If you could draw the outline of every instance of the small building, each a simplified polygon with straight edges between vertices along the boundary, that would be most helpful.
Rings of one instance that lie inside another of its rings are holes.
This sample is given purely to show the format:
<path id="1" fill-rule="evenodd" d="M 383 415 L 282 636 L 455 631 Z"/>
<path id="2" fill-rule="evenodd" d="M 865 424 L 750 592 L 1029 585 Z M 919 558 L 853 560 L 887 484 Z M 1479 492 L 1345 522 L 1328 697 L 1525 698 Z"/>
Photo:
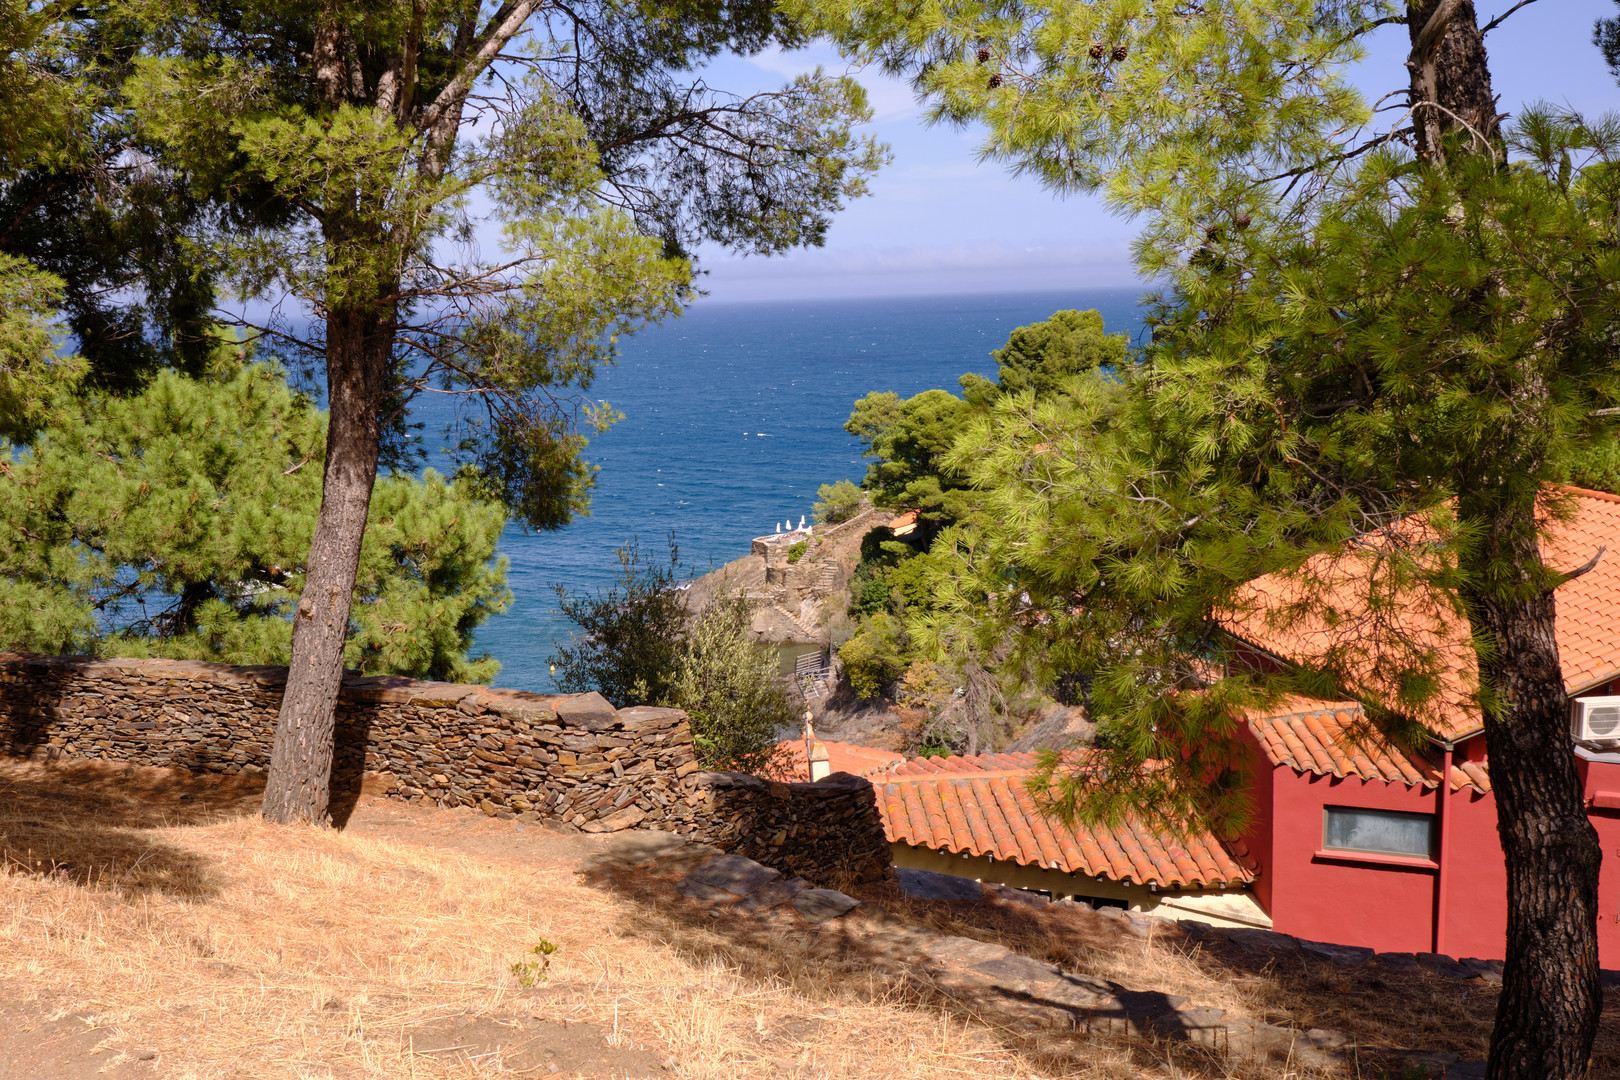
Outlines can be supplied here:
<path id="1" fill-rule="evenodd" d="M 1028 787 L 1039 762 L 1033 752 L 914 758 L 870 776 L 897 866 L 934 871 L 1063 898 L 1227 926 L 1270 927 L 1271 922 L 1248 889 L 1255 871 L 1212 835 L 1205 833 L 1179 838 L 1129 819 L 1116 826 L 1068 826 L 1041 813 Z"/>
<path id="2" fill-rule="evenodd" d="M 1482 722 L 1472 696 L 1478 673 L 1466 630 L 1438 606 L 1415 601 L 1397 607 L 1404 635 L 1432 643 L 1447 662 L 1436 703 L 1416 720 L 1424 733 L 1417 746 L 1401 747 L 1371 725 L 1360 704 L 1296 698 L 1248 718 L 1247 735 L 1255 766 L 1255 821 L 1243 842 L 1257 869 L 1253 893 L 1277 930 L 1310 939 L 1375 948 L 1499 959 L 1505 954 L 1506 877 Z M 1564 488 L 1573 505 L 1569 519 L 1552 521 L 1543 552 L 1550 565 L 1573 568 L 1606 549 L 1592 570 L 1562 583 L 1555 592 L 1557 640 L 1566 690 L 1576 702 L 1569 747 L 1582 780 L 1588 816 L 1606 853 L 1620 852 L 1620 703 L 1591 702 L 1620 692 L 1620 633 L 1613 616 L 1620 600 L 1620 496 Z M 1329 648 L 1365 648 L 1367 678 L 1357 691 L 1370 700 L 1389 700 L 1377 684 L 1379 639 L 1349 640 L 1344 635 L 1361 632 L 1354 617 L 1279 621 L 1266 618 L 1264 603 L 1227 622 L 1246 663 L 1264 666 L 1311 662 Z M 1601 964 L 1620 968 L 1620 860 L 1609 858 L 1601 865 L 1598 932 Z M 1254 582 L 1251 595 L 1279 602 L 1290 600 L 1290 581 L 1278 577 Z M 1334 606 L 1352 607 L 1357 590 L 1346 581 Z M 1306 569 L 1331 584 L 1334 566 Z"/>

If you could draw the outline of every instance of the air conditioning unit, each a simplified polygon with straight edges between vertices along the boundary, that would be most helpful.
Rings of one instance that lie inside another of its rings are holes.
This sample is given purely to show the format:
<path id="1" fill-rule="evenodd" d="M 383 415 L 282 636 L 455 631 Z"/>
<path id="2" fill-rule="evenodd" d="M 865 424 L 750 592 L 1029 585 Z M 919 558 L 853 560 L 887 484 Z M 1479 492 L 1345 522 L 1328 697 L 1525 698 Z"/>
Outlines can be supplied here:
<path id="1" fill-rule="evenodd" d="M 1603 696 L 1578 699 L 1572 703 L 1573 711 L 1572 734 L 1577 741 L 1595 743 L 1620 743 L 1620 696 Z"/>

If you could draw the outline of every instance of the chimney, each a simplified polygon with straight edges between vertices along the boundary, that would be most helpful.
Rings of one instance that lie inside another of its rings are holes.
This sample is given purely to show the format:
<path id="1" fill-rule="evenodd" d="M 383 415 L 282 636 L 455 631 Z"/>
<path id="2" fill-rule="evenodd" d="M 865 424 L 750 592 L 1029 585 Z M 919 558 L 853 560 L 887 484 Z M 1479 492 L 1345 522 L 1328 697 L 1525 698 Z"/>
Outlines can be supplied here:
<path id="1" fill-rule="evenodd" d="M 816 741 L 811 747 L 809 753 L 809 766 L 810 780 L 814 782 L 822 780 L 829 776 L 831 772 L 828 751 L 823 743 Z"/>

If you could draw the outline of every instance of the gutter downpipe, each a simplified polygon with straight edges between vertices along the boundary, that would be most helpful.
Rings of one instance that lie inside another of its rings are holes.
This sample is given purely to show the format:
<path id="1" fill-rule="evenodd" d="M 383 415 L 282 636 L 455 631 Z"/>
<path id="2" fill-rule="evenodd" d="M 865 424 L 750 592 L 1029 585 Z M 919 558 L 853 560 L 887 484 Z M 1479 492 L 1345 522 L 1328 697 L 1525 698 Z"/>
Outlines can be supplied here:
<path id="1" fill-rule="evenodd" d="M 1432 940 L 1432 951 L 1437 954 L 1448 955 L 1445 930 L 1447 921 L 1449 876 L 1447 872 L 1451 815 L 1448 811 L 1451 792 L 1450 774 L 1455 743 L 1442 741 L 1444 752 L 1440 779 L 1436 791 L 1438 826 L 1439 835 L 1437 857 L 1435 909 Z"/>

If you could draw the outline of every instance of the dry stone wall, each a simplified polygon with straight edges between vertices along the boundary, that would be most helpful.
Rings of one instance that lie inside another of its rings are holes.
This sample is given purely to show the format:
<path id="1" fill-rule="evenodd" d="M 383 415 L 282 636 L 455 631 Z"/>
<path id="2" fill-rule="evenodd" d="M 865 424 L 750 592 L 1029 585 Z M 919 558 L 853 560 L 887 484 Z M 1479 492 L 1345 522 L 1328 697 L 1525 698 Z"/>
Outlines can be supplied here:
<path id="1" fill-rule="evenodd" d="M 631 708 L 616 710 L 598 694 L 555 696 L 389 677 L 344 679 L 338 710 L 333 791 L 354 791 L 364 778 L 368 789 L 408 800 L 546 817 L 593 831 L 609 831 L 641 825 L 691 833 L 702 800 L 691 778 L 698 769 L 685 713 L 673 709 Z M 267 767 L 286 672 L 280 667 L 234 667 L 190 661 L 0 656 L 0 744 L 12 755 L 97 758 L 226 773 L 261 772 Z"/>
<path id="2" fill-rule="evenodd" d="M 706 772 L 698 774 L 698 785 L 704 791 L 703 839 L 724 851 L 745 856 L 821 886 L 845 887 L 893 878 L 892 856 L 870 781 L 841 772 L 814 783 L 779 783 L 740 773 Z"/>
<path id="3" fill-rule="evenodd" d="M 870 783 L 842 775 L 814 784 L 782 784 L 734 774 L 700 772 L 687 715 L 679 710 L 647 707 L 616 709 L 599 694 L 551 695 L 386 677 L 345 677 L 338 708 L 332 791 L 341 795 L 361 788 L 405 800 L 564 822 L 591 832 L 657 827 L 776 864 L 822 885 L 886 874 L 888 850 Z M 262 773 L 268 765 L 286 668 L 236 667 L 193 661 L 30 656 L 0 652 L 0 753 L 51 759 L 68 756 L 227 773 Z"/>

